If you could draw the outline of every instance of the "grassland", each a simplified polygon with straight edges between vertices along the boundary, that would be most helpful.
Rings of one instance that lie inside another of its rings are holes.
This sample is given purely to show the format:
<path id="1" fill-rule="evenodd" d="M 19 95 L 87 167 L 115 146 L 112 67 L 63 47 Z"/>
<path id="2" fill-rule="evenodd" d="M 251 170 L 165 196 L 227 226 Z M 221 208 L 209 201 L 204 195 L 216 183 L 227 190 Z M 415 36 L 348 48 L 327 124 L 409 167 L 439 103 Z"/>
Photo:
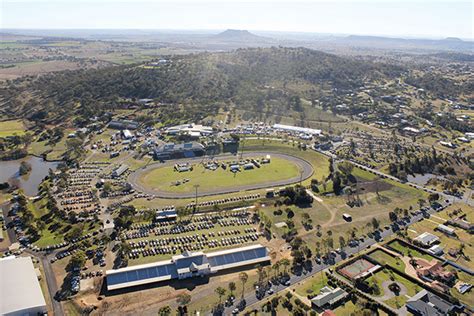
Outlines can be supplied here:
<path id="1" fill-rule="evenodd" d="M 34 242 L 34 245 L 41 247 L 57 244 L 63 242 L 65 234 L 74 226 L 80 227 L 82 237 L 90 232 L 98 230 L 101 225 L 97 222 L 87 222 L 74 224 L 73 226 L 63 221 L 55 220 L 56 219 L 51 220 L 49 212 L 46 206 L 46 197 L 35 201 L 29 200 L 27 206 L 34 216 L 34 222 L 39 223 L 40 219 L 46 223 L 43 228 L 39 230 L 40 238 Z"/>
<path id="2" fill-rule="evenodd" d="M 192 171 L 184 172 L 179 172 L 175 171 L 173 166 L 169 166 L 160 168 L 153 169 L 141 176 L 138 181 L 144 186 L 154 188 L 161 191 L 176 192 L 193 192 L 195 184 L 200 184 L 199 190 L 204 191 L 211 190 L 217 187 L 224 188 L 270 182 L 275 181 L 289 179 L 299 176 L 299 170 L 298 166 L 285 159 L 272 157 L 270 164 L 262 164 L 260 168 L 256 168 L 249 170 L 242 170 L 241 172 L 233 173 L 227 168 L 226 170 L 219 168 L 213 171 L 207 169 L 200 164 L 195 164 Z M 189 178 L 189 182 L 175 185 L 176 181 L 182 181 Z"/>
<path id="3" fill-rule="evenodd" d="M 5 137 L 17 135 L 18 136 L 22 135 L 26 133 L 25 127 L 22 121 L 20 120 L 11 120 L 7 121 L 4 121 L 0 122 L 0 138 Z"/>
<path id="4" fill-rule="evenodd" d="M 314 172 L 312 178 L 321 180 L 329 175 L 329 162 L 327 157 L 310 149 L 305 150 L 299 149 L 296 142 L 265 139 L 245 139 L 245 151 L 254 151 L 277 152 L 297 156 L 309 162 L 313 167 Z M 308 179 L 303 182 L 304 185 L 309 185 L 311 180 Z"/>
<path id="5" fill-rule="evenodd" d="M 48 160 L 60 160 L 67 149 L 66 143 L 68 134 L 73 132 L 75 129 L 66 129 L 64 132 L 64 136 L 56 143 L 52 145 L 47 142 L 49 141 L 36 141 L 32 143 L 29 147 L 29 153 L 36 155 L 41 155 L 46 154 Z"/>
<path id="6" fill-rule="evenodd" d="M 402 244 L 397 240 L 395 240 L 391 242 L 387 245 L 389 246 L 402 254 L 407 257 L 408 257 L 410 253 L 413 257 L 417 258 L 424 259 L 430 262 L 433 258 L 433 257 L 427 254 L 421 252 L 413 248 L 406 247 L 406 246 Z"/>
<path id="7" fill-rule="evenodd" d="M 323 287 L 327 285 L 328 280 L 324 272 L 319 272 L 314 275 L 300 284 L 296 286 L 295 291 L 298 295 L 305 297 L 308 295 L 317 295 Z"/>
<path id="8" fill-rule="evenodd" d="M 369 254 L 369 256 L 381 264 L 384 265 L 386 264 L 402 272 L 406 271 L 405 270 L 405 266 L 404 262 L 397 257 L 395 257 L 381 250 L 375 250 L 375 251 Z"/>

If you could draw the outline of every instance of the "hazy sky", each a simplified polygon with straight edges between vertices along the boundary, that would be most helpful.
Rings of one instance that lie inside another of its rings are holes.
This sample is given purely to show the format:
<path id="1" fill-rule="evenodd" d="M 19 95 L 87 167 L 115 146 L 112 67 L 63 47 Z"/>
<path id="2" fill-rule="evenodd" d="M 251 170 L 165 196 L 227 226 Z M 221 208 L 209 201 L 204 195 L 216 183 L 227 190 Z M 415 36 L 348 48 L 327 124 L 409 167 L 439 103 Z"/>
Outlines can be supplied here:
<path id="1" fill-rule="evenodd" d="M 449 37 L 473 38 L 473 1 L 445 0 L 367 0 L 361 1 L 339 0 L 273 0 L 139 0 L 135 1 L 89 0 L 0 0 L 0 27 L 5 28 L 25 28 L 48 29 L 62 28 L 139 29 L 199 29 L 220 30 L 230 28 L 254 30 L 315 32 L 322 33 L 362 34 L 425 37 Z"/>

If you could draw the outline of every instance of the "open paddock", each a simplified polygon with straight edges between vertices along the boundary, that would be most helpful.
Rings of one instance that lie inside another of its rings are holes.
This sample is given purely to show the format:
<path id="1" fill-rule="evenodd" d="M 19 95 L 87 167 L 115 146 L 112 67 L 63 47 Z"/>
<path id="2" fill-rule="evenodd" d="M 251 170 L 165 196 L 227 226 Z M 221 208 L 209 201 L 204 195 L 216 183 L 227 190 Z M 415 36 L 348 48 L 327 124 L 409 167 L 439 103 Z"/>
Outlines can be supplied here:
<path id="1" fill-rule="evenodd" d="M 0 124 L 0 138 L 5 137 L 17 135 L 18 136 L 25 134 L 26 130 L 24 125 L 22 121 L 20 120 L 11 120 L 7 121 L 1 121 Z"/>

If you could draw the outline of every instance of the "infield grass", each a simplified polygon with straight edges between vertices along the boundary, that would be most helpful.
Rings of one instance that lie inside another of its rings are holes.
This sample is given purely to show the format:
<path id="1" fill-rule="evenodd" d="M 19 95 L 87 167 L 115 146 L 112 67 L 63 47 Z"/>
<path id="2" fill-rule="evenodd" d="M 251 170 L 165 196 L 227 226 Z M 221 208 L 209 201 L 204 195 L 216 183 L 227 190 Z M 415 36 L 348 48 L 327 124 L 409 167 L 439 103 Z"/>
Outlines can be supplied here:
<path id="1" fill-rule="evenodd" d="M 140 177 L 138 181 L 143 185 L 163 191 L 174 192 L 194 192 L 194 185 L 199 184 L 199 191 L 205 191 L 217 188 L 226 188 L 236 186 L 242 186 L 263 183 L 293 178 L 299 176 L 299 169 L 297 165 L 285 159 L 277 158 L 272 157 L 270 164 L 262 164 L 260 168 L 256 168 L 249 170 L 242 169 L 240 172 L 232 173 L 227 166 L 225 170 L 220 167 L 216 170 L 212 171 L 197 163 L 193 165 L 193 171 L 179 172 L 175 171 L 173 166 L 169 166 L 153 169 Z M 176 185 L 176 181 L 181 181 L 181 185 Z M 183 179 L 188 179 L 188 182 L 183 183 Z"/>

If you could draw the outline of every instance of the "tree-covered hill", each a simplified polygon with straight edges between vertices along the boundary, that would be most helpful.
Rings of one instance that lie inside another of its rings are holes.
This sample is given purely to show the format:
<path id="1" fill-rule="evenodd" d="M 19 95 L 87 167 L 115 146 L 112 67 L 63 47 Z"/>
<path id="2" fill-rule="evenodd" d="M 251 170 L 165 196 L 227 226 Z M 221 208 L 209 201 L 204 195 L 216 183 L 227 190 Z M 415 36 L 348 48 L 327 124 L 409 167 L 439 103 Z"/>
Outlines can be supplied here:
<path id="1" fill-rule="evenodd" d="M 278 112 L 285 111 L 291 97 L 295 96 L 311 98 L 317 97 L 322 90 L 349 89 L 362 86 L 368 82 L 383 81 L 399 75 L 404 70 L 397 66 L 354 60 L 303 48 L 290 48 L 275 47 L 243 49 L 224 53 L 205 53 L 192 55 L 169 57 L 170 62 L 154 67 L 139 65 L 118 66 L 102 69 L 94 69 L 58 72 L 36 78 L 24 78 L 10 83 L 7 88 L 0 91 L 4 101 L 3 110 L 12 114 L 44 119 L 61 119 L 76 114 L 91 115 L 99 111 L 117 107 L 117 101 L 121 98 L 151 98 L 164 103 L 193 105 L 198 111 L 201 106 L 204 111 L 209 104 L 220 102 L 248 110 Z"/>

